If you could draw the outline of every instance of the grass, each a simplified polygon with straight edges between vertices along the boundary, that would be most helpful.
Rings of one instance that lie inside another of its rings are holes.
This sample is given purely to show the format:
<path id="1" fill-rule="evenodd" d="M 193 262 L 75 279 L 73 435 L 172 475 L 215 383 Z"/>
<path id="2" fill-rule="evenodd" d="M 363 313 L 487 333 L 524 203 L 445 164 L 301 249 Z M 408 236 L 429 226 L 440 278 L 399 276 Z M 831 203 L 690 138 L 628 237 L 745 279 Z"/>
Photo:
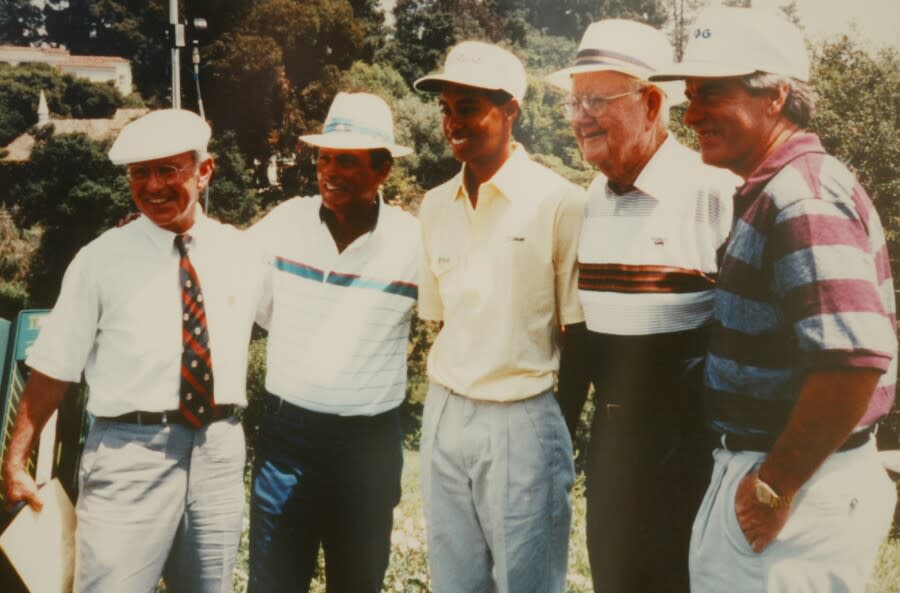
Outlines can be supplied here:
<path id="1" fill-rule="evenodd" d="M 421 497 L 419 493 L 419 455 L 417 451 L 406 450 L 403 474 L 403 498 L 395 511 L 392 537 L 393 549 L 383 588 L 384 593 L 426 593 L 431 591 L 427 565 L 425 530 Z M 592 589 L 586 548 L 585 527 L 584 479 L 581 473 L 573 490 L 573 521 L 570 543 L 567 593 L 591 593 Z M 900 593 L 900 538 L 884 542 L 868 593 Z M 247 584 L 247 527 L 246 520 L 234 581 L 234 593 L 245 593 Z M 310 589 L 310 593 L 325 593 L 324 571 L 320 570 Z M 319 562 L 321 569 L 322 558 L 320 554 Z"/>

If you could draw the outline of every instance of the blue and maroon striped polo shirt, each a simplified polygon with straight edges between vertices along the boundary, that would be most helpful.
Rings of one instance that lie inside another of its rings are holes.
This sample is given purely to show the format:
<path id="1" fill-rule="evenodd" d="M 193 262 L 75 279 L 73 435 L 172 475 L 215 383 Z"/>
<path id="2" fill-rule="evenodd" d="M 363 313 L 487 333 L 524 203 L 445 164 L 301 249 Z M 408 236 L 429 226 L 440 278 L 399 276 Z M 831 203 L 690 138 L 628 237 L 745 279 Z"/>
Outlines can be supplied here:
<path id="1" fill-rule="evenodd" d="M 844 368 L 870 368 L 884 372 L 859 426 L 871 425 L 890 410 L 894 398 L 897 347 L 893 281 L 882 226 L 870 198 L 846 166 L 827 154 L 815 134 L 805 133 L 797 135 L 779 148 L 754 172 L 735 197 L 735 220 L 730 238 L 722 253 L 715 299 L 714 325 L 705 372 L 708 408 L 712 427 L 722 433 L 778 435 L 785 426 L 807 371 Z"/>

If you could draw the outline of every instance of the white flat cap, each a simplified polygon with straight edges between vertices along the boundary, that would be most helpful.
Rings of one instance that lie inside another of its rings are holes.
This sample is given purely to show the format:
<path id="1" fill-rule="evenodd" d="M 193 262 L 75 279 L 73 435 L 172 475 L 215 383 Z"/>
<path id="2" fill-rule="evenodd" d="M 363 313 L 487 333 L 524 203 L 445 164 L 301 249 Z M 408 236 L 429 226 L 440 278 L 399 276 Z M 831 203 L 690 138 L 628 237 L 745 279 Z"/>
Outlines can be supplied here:
<path id="1" fill-rule="evenodd" d="M 762 72 L 794 78 L 804 82 L 809 80 L 809 61 L 802 33 L 797 27 L 775 12 L 751 8 L 727 7 L 712 7 L 701 13 L 689 31 L 689 38 L 682 62 L 651 76 L 651 80 L 673 80 L 687 78 L 716 78 L 742 76 Z"/>
<path id="2" fill-rule="evenodd" d="M 527 89 L 527 76 L 521 61 L 512 53 L 496 45 L 478 41 L 465 41 L 454 46 L 447 56 L 444 65 L 444 71 L 422 77 L 415 81 L 414 89 L 429 92 L 440 92 L 444 82 L 488 90 L 503 90 L 521 103 Z"/>
<path id="3" fill-rule="evenodd" d="M 384 100 L 377 96 L 367 93 L 351 93 L 339 92 L 335 97 L 330 107 L 324 123 L 322 133 L 300 136 L 300 140 L 315 146 L 343 150 L 386 148 L 393 157 L 402 157 L 412 152 L 411 148 L 396 144 L 394 138 L 392 113 Z"/>
<path id="4" fill-rule="evenodd" d="M 158 159 L 192 151 L 205 152 L 211 136 L 211 129 L 207 122 L 194 112 L 178 109 L 163 109 L 151 112 L 131 122 L 122 129 L 109 151 L 108 156 L 115 165 L 122 165 Z"/>

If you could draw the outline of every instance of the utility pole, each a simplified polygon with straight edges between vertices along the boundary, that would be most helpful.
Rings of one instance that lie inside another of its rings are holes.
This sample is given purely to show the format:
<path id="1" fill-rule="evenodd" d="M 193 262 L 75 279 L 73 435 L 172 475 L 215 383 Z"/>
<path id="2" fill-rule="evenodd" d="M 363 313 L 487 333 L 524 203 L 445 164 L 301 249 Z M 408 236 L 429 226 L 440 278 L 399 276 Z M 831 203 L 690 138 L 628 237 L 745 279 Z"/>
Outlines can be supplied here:
<path id="1" fill-rule="evenodd" d="M 172 107 L 177 109 L 181 107 L 180 55 L 180 47 L 184 47 L 185 43 L 185 29 L 183 24 L 179 23 L 178 14 L 178 0 L 169 0 L 170 29 L 171 41 L 171 93 Z"/>

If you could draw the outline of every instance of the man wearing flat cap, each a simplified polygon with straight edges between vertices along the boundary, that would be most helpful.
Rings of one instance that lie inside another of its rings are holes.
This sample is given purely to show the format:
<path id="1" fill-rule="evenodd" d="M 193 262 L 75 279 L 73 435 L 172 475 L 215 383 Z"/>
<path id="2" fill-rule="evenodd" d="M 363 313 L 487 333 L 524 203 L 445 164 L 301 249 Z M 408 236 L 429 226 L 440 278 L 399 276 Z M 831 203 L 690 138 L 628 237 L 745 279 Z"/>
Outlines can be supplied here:
<path id="1" fill-rule="evenodd" d="M 684 119 L 697 133 L 704 162 L 733 171 L 745 180 L 735 195 L 735 222 L 723 253 L 715 299 L 715 322 L 705 369 L 708 419 L 720 438 L 711 483 L 696 520 L 691 543 L 691 584 L 693 593 L 864 592 L 880 543 L 889 530 L 897 492 L 880 463 L 872 434 L 877 421 L 890 410 L 894 397 L 896 366 L 894 289 L 883 230 L 874 206 L 851 172 L 825 151 L 816 135 L 807 131 L 814 109 L 806 50 L 800 30 L 779 16 L 754 9 L 716 8 L 703 13 L 694 24 L 683 62 L 658 74 L 659 79 L 685 79 L 690 104 Z"/>
<path id="2" fill-rule="evenodd" d="M 291 593 L 308 590 L 320 547 L 324 548 L 327 591 L 341 593 L 379 593 L 389 558 L 393 511 L 401 496 L 402 438 L 398 409 L 405 396 L 410 321 L 417 294 L 419 225 L 413 216 L 381 200 L 379 189 L 391 170 L 393 158 L 409 154 L 412 150 L 394 143 L 393 116 L 384 100 L 368 93 L 337 93 L 320 133 L 300 138 L 317 149 L 316 168 L 320 195 L 286 200 L 249 231 L 268 257 L 274 295 L 267 354 L 266 394 L 253 473 L 250 520 L 250 593 Z"/>
<path id="3" fill-rule="evenodd" d="M 586 322 L 575 333 L 587 342 L 583 360 L 566 368 L 561 380 L 560 402 L 571 433 L 575 432 L 590 382 L 594 385 L 596 402 L 586 466 L 587 540 L 594 590 L 598 593 L 688 592 L 688 550 L 691 524 L 709 477 L 711 445 L 701 418 L 701 372 L 712 308 L 712 292 L 717 270 L 715 253 L 727 236 L 731 217 L 730 196 L 738 182 L 736 176 L 702 163 L 698 154 L 680 144 L 667 130 L 669 102 L 681 97 L 681 84 L 651 84 L 646 77 L 672 62 L 672 48 L 662 31 L 631 20 L 611 19 L 591 24 L 583 36 L 574 65 L 549 75 L 548 80 L 569 93 L 562 106 L 585 159 L 602 172 L 589 189 L 578 259 L 578 287 Z"/>
<path id="4" fill-rule="evenodd" d="M 438 93 L 445 137 L 463 170 L 448 182 L 426 193 L 420 212 L 424 250 L 420 278 L 419 314 L 422 318 L 444 322 L 428 358 L 429 389 L 424 409 L 421 448 L 423 492 L 431 576 L 435 593 L 559 593 L 564 592 L 571 511 L 569 493 L 574 477 L 571 442 L 553 392 L 560 356 L 560 328 L 584 321 L 576 289 L 576 251 L 584 204 L 582 190 L 530 159 L 524 148 L 511 139 L 527 84 L 525 69 L 516 57 L 500 47 L 470 40 L 453 47 L 446 59 L 444 71 L 416 80 L 416 89 Z"/>
<path id="5" fill-rule="evenodd" d="M 38 510 L 41 506 L 33 480 L 25 469 L 26 459 L 46 420 L 59 406 L 70 384 L 85 377 L 89 390 L 88 411 L 94 418 L 81 459 L 75 536 L 75 593 L 142 593 L 155 591 L 161 575 L 172 593 L 217 593 L 229 590 L 242 526 L 244 434 L 234 410 L 244 405 L 248 346 L 251 329 L 264 293 L 261 259 L 237 230 L 207 218 L 198 203 L 200 193 L 208 185 L 215 166 L 206 151 L 211 129 L 199 116 L 184 110 L 159 110 L 146 115 L 124 127 L 108 154 L 113 163 L 126 165 L 133 201 L 143 216 L 131 224 L 108 231 L 81 249 L 66 271 L 60 294 L 26 362 L 33 368 L 26 385 L 3 470 L 7 501 L 25 501 Z"/>

